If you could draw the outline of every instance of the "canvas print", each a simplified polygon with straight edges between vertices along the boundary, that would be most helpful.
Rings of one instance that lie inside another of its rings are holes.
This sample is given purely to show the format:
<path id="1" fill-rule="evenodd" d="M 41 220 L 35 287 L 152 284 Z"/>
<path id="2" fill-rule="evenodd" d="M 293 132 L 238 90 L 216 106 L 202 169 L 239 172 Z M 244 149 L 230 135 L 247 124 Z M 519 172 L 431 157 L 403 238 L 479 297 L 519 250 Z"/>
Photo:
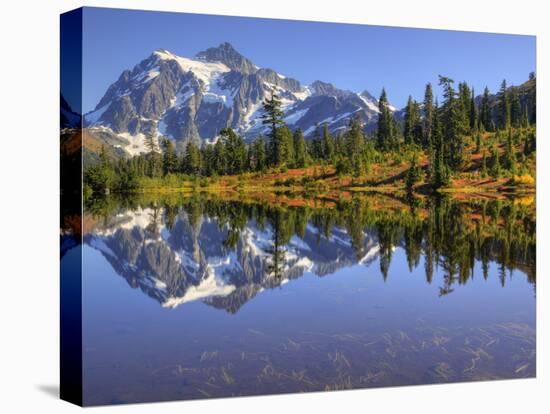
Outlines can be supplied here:
<path id="1" fill-rule="evenodd" d="M 536 38 L 532 36 L 82 7 L 61 16 L 61 397 L 84 406 L 524 378 L 536 376 Z"/>

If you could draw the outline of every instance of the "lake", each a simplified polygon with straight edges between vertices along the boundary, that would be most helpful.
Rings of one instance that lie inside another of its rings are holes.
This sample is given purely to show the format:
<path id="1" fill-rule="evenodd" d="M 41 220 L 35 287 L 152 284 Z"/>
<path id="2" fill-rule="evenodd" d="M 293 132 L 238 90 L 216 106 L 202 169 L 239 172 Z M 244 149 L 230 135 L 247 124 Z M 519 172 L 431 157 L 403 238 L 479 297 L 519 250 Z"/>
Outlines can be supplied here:
<path id="1" fill-rule="evenodd" d="M 392 197 L 366 196 L 332 200 L 259 201 L 206 196 L 111 198 L 90 203 L 85 209 L 83 239 L 83 330 L 84 404 L 92 405 L 348 389 L 531 377 L 536 376 L 535 315 L 536 295 L 534 206 L 524 200 L 470 201 L 436 198 L 409 205 Z"/>

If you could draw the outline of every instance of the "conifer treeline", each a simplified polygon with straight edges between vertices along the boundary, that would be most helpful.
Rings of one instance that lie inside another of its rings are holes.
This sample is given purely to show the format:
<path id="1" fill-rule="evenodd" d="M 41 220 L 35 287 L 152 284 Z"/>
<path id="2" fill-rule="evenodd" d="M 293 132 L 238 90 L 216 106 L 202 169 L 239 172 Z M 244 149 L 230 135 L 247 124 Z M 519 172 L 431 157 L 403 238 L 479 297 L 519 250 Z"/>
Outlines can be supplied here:
<path id="1" fill-rule="evenodd" d="M 450 175 L 463 167 L 467 137 L 474 137 L 477 152 L 483 151 L 482 169 L 497 176 L 503 168 L 514 169 L 517 163 L 516 147 L 522 145 L 522 154 L 526 156 L 535 151 L 535 132 L 528 126 L 536 121 L 534 100 L 523 99 L 522 104 L 517 88 L 508 88 L 505 80 L 502 84 L 495 105 L 492 101 L 487 87 L 477 104 L 474 92 L 466 82 L 459 83 L 456 91 L 452 79 L 440 75 L 439 80 L 443 99 L 440 105 L 434 97 L 432 85 L 427 83 L 422 104 L 409 97 L 402 125 L 396 120 L 390 107 L 385 89 L 380 93 L 379 110 L 376 133 L 366 136 L 359 113 L 351 118 L 347 130 L 334 136 L 326 124 L 316 126 L 312 139 L 306 141 L 300 128 L 292 131 L 285 122 L 281 101 L 275 93 L 264 101 L 262 123 L 268 127 L 268 133 L 248 144 L 231 128 L 222 129 L 216 142 L 199 147 L 193 140 L 187 144 L 182 155 L 178 155 L 172 141 L 163 137 L 158 144 L 153 136 L 146 137 L 147 154 L 112 163 L 104 150 L 100 155 L 100 162 L 85 172 L 86 181 L 94 191 L 129 189 L 137 187 L 139 176 L 158 177 L 179 173 L 206 177 L 240 174 L 246 172 L 265 172 L 270 168 L 303 168 L 309 165 L 335 165 L 338 174 L 352 174 L 357 177 L 367 172 L 372 162 L 383 160 L 385 153 L 406 149 L 423 150 L 429 161 L 427 177 L 435 188 L 447 185 Z M 503 162 L 496 146 L 504 135 L 506 139 L 506 154 Z M 483 137 L 486 131 L 493 132 L 497 139 L 487 143 Z M 413 158 L 415 175 L 419 174 L 416 154 Z M 414 184 L 414 177 L 408 177 L 407 183 Z M 491 154 L 488 163 L 486 149 Z"/>

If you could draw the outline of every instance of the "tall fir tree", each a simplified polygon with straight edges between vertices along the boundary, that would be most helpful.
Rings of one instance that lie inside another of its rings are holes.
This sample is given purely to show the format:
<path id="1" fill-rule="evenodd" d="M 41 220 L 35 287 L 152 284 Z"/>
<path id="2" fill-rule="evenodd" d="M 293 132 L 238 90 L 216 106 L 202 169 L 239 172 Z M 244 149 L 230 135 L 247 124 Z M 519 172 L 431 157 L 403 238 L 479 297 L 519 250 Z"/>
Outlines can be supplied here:
<path id="1" fill-rule="evenodd" d="M 403 135 L 404 137 L 404 143 L 409 145 L 412 144 L 416 144 L 420 145 L 422 142 L 422 124 L 420 112 L 420 107 L 418 103 L 413 100 L 412 96 L 409 96 L 408 101 L 405 112 L 404 127 Z"/>
<path id="2" fill-rule="evenodd" d="M 471 111 L 471 99 L 472 93 L 469 86 L 466 82 L 459 83 L 459 88 L 458 97 L 460 101 L 460 107 L 462 111 L 462 117 L 467 120 L 467 129 L 470 129 L 470 122 L 469 122 Z"/>
<path id="3" fill-rule="evenodd" d="M 430 148 L 432 145 L 432 133 L 434 113 L 434 101 L 433 92 L 431 83 L 427 83 L 425 91 L 423 105 L 423 145 L 421 145 L 425 148 Z"/>
<path id="4" fill-rule="evenodd" d="M 253 156 L 254 162 L 254 167 L 255 171 L 264 171 L 267 167 L 267 153 L 264 139 L 260 137 L 253 142 L 252 147 Z"/>
<path id="5" fill-rule="evenodd" d="M 500 159 L 500 155 L 497 147 L 493 146 L 491 150 L 491 164 L 490 175 L 494 178 L 496 179 L 500 177 L 502 173 L 502 169 Z"/>
<path id="6" fill-rule="evenodd" d="M 446 151 L 447 164 L 451 169 L 456 170 L 460 168 L 464 159 L 464 137 L 467 120 L 460 101 L 457 97 L 453 85 L 453 80 L 447 77 L 439 76 L 439 82 L 443 89 L 443 95 L 444 101 L 441 110 L 441 120 L 443 132 L 443 138 Z"/>
<path id="7" fill-rule="evenodd" d="M 215 156 L 214 145 L 210 144 L 205 145 L 202 151 L 202 155 L 201 157 L 203 161 L 203 165 L 202 166 L 204 175 L 209 176 L 217 175 L 218 173 L 215 167 Z"/>
<path id="8" fill-rule="evenodd" d="M 414 151 L 410 164 L 410 166 L 407 172 L 405 180 L 406 190 L 407 194 L 410 195 L 413 193 L 415 184 L 419 182 L 422 177 L 422 171 L 418 164 L 418 154 Z"/>
<path id="9" fill-rule="evenodd" d="M 187 145 L 185 151 L 183 165 L 183 171 L 191 175 L 200 175 L 201 171 L 201 153 L 198 146 L 193 141 L 189 141 Z"/>
<path id="10" fill-rule="evenodd" d="M 475 149 L 475 153 L 479 153 L 481 149 L 481 140 L 482 138 L 481 133 L 480 131 L 476 131 L 475 134 L 475 142 L 476 146 Z"/>
<path id="11" fill-rule="evenodd" d="M 498 106 L 499 108 L 499 125 L 501 129 L 508 130 L 511 125 L 510 101 L 509 92 L 507 86 L 506 80 L 503 80 L 498 94 L 499 102 Z"/>
<path id="12" fill-rule="evenodd" d="M 330 162 L 333 160 L 335 152 L 334 140 L 329 130 L 328 124 L 325 123 L 323 126 L 322 147 L 322 152 L 324 160 Z"/>
<path id="13" fill-rule="evenodd" d="M 318 160 L 323 157 L 323 151 L 322 132 L 321 127 L 318 122 L 315 126 L 313 137 L 310 144 L 311 151 L 310 152 L 313 159 Z"/>
<path id="14" fill-rule="evenodd" d="M 413 99 L 411 95 L 409 95 L 407 102 L 406 108 L 405 109 L 403 134 L 404 138 L 404 143 L 407 145 L 413 144 L 414 140 L 413 134 L 414 126 L 416 121 L 414 111 L 414 103 Z"/>
<path id="15" fill-rule="evenodd" d="M 365 143 L 365 139 L 362 128 L 363 128 L 362 122 L 358 114 L 351 118 L 349 129 L 347 132 L 347 155 L 350 162 L 352 173 L 357 177 L 362 175 L 365 170 L 364 147 Z"/>
<path id="16" fill-rule="evenodd" d="M 218 175 L 223 175 L 227 173 L 227 165 L 228 165 L 225 145 L 219 138 L 214 145 L 213 164 L 213 168 Z"/>
<path id="17" fill-rule="evenodd" d="M 487 176 L 488 174 L 486 156 L 486 152 L 484 149 L 483 153 L 481 166 L 480 173 L 482 178 L 488 177 Z"/>
<path id="18" fill-rule="evenodd" d="M 163 142 L 164 153 L 163 154 L 163 171 L 164 175 L 172 174 L 176 172 L 178 167 L 178 159 L 175 150 L 174 144 L 168 139 L 164 139 Z"/>
<path id="19" fill-rule="evenodd" d="M 225 128 L 220 131 L 220 135 L 222 142 L 225 147 L 225 154 L 227 162 L 226 168 L 228 174 L 239 174 L 244 171 L 246 163 L 246 148 L 243 139 L 230 128 Z"/>
<path id="20" fill-rule="evenodd" d="M 480 109 L 479 114 L 481 123 L 484 129 L 488 131 L 492 131 L 491 113 L 490 106 L 490 96 L 488 87 L 485 87 L 483 95 L 481 99 Z"/>
<path id="21" fill-rule="evenodd" d="M 379 112 L 377 126 L 377 146 L 379 150 L 384 151 L 395 149 L 395 134 L 394 127 L 395 125 L 392 113 L 390 109 L 385 89 L 383 87 L 379 100 Z"/>
<path id="22" fill-rule="evenodd" d="M 145 137 L 145 146 L 148 152 L 147 156 L 148 158 L 148 174 L 151 178 L 160 175 L 160 158 L 159 149 L 157 144 L 157 140 L 155 138 L 152 134 L 147 134 Z"/>
<path id="23" fill-rule="evenodd" d="M 295 167 L 299 168 L 303 168 L 307 166 L 308 160 L 306 143 L 303 134 L 302 130 L 298 128 L 293 135 L 294 152 L 295 160 Z"/>
<path id="24" fill-rule="evenodd" d="M 447 185 L 449 179 L 447 166 L 445 161 L 446 157 L 444 139 L 440 119 L 440 111 L 436 102 L 434 109 L 434 118 L 432 134 L 432 140 L 434 148 L 433 157 L 433 162 L 435 165 L 431 168 L 432 172 L 431 177 L 432 186 L 435 188 L 439 188 Z"/>
<path id="25" fill-rule="evenodd" d="M 473 87 L 472 89 L 470 102 L 469 113 L 469 123 L 470 131 L 474 131 L 477 129 L 478 123 L 478 114 L 477 107 L 475 101 L 475 93 Z"/>
<path id="26" fill-rule="evenodd" d="M 270 126 L 269 139 L 269 144 L 270 160 L 272 164 L 279 165 L 284 161 L 281 144 L 281 136 L 278 132 L 279 128 L 283 125 L 284 121 L 283 120 L 284 114 L 281 108 L 282 104 L 280 98 L 274 93 L 272 93 L 271 97 L 264 100 L 263 104 L 264 114 L 262 117 L 262 124 Z"/>

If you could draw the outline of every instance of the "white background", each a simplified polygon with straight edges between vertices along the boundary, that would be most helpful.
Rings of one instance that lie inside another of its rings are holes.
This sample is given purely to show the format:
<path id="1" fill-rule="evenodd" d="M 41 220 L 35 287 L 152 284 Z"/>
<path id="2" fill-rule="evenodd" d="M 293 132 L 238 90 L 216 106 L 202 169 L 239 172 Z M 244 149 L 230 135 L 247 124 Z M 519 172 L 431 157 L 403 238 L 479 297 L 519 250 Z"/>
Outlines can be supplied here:
<path id="1" fill-rule="evenodd" d="M 58 399 L 58 276 L 58 182 L 59 14 L 82 5 L 119 7 L 280 18 L 529 34 L 537 34 L 538 122 L 538 242 L 537 299 L 538 317 L 537 336 L 538 378 L 534 380 L 514 380 L 482 383 L 411 387 L 293 395 L 123 406 L 86 409 L 90 412 L 115 410 L 120 413 L 229 412 L 279 413 L 284 412 L 325 413 L 343 411 L 359 412 L 486 413 L 529 413 L 550 412 L 550 399 L 548 325 L 549 305 L 548 284 L 545 280 L 548 267 L 548 180 L 548 121 L 543 115 L 548 109 L 548 74 L 549 14 L 542 1 L 425 0 L 355 1 L 244 0 L 218 1 L 134 0 L 88 1 L 84 3 L 68 0 L 42 1 L 4 0 L 0 14 L 0 120 L 0 382 L 0 410 L 5 413 L 57 413 L 76 412 L 78 408 Z"/>

